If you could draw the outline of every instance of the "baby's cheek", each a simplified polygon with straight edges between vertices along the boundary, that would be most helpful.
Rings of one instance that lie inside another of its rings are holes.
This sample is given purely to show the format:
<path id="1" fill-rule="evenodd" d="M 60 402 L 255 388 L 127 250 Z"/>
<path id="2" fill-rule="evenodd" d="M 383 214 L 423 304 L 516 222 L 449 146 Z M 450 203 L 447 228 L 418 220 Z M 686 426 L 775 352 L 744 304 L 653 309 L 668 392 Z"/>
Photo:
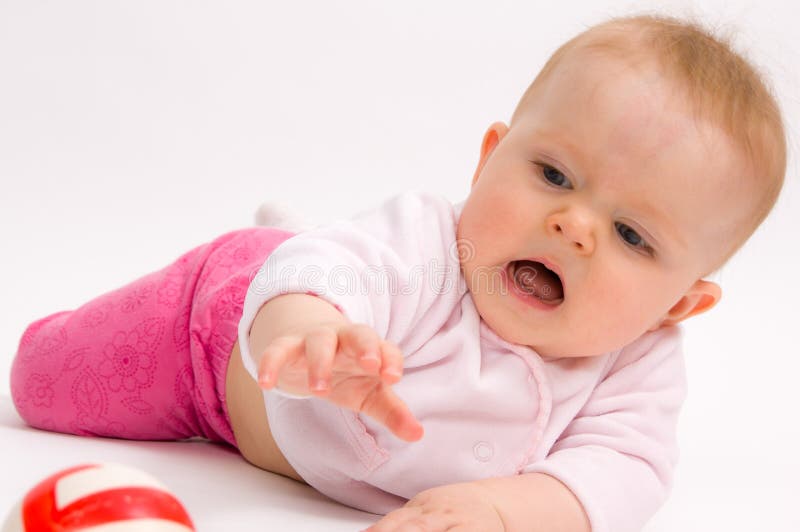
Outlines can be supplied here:
<path id="1" fill-rule="evenodd" d="M 531 220 L 536 218 L 537 214 L 534 210 L 535 206 L 526 201 L 524 195 L 520 192 L 516 192 L 511 188 L 508 187 L 501 190 L 497 190 L 488 198 L 486 212 L 495 226 L 506 229 L 521 228 L 530 224 Z"/>
<path id="2" fill-rule="evenodd" d="M 618 349 L 631 342 L 647 330 L 654 310 L 647 300 L 647 295 L 630 283 L 616 276 L 611 276 L 602 281 L 589 282 L 584 293 L 586 297 L 574 302 L 580 315 L 579 319 L 585 326 L 585 334 L 579 335 L 583 349 L 598 354 Z"/>

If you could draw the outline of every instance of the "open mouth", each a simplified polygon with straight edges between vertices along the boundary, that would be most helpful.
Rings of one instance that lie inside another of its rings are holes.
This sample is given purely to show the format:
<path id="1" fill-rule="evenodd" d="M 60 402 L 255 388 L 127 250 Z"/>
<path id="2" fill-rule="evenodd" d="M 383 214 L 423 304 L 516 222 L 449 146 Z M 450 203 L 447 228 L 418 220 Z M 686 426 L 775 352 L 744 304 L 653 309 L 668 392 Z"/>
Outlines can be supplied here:
<path id="1" fill-rule="evenodd" d="M 554 306 L 558 305 L 564 301 L 564 293 L 562 281 L 556 272 L 552 271 L 540 262 L 529 260 L 516 260 L 509 264 L 509 275 L 519 292 L 529 297 L 534 298 L 546 304 Z"/>

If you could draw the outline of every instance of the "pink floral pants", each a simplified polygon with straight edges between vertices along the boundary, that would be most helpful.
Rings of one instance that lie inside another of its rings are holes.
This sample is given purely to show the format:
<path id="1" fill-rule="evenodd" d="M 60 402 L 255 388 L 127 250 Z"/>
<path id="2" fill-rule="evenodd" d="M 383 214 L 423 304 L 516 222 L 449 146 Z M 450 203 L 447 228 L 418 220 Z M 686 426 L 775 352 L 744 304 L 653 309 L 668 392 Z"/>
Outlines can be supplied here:
<path id="1" fill-rule="evenodd" d="M 20 415 L 31 426 L 47 430 L 84 435 L 146 440 L 174 440 L 198 436 L 236 446 L 225 402 L 226 371 L 249 283 L 273 249 L 293 234 L 277 228 L 254 227 L 227 233 L 182 255 L 169 266 L 94 299 L 74 310 L 55 313 L 30 324 L 23 334 L 11 371 L 11 396 Z"/>

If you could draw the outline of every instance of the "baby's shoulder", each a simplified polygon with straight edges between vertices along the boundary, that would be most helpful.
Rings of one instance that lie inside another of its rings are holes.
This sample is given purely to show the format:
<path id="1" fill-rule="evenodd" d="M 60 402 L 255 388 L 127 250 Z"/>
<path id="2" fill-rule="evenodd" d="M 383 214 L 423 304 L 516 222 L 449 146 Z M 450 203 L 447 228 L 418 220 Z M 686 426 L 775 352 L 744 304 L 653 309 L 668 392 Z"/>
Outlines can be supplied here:
<path id="1" fill-rule="evenodd" d="M 683 345 L 684 331 L 682 325 L 679 324 L 660 328 L 654 331 L 649 330 L 621 349 L 613 353 L 610 359 L 609 373 L 614 373 L 624 368 L 633 366 L 642 367 L 649 367 L 653 369 L 666 365 L 676 365 L 683 366 Z"/>
<path id="2" fill-rule="evenodd" d="M 376 233 L 383 237 L 393 240 L 400 240 L 410 244 L 415 243 L 425 248 L 448 247 L 455 241 L 457 221 L 456 211 L 452 202 L 444 196 L 416 189 L 412 189 L 390 197 L 374 208 L 360 212 L 349 221 L 364 230 Z"/>

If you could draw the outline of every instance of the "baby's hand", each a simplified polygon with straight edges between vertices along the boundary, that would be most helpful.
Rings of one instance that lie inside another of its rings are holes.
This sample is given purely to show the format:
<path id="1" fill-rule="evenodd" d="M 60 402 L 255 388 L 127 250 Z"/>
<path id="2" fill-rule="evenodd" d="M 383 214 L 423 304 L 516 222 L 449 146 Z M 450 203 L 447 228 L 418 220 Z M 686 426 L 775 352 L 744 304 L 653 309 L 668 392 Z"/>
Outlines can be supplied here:
<path id="1" fill-rule="evenodd" d="M 506 530 L 502 517 L 492 501 L 491 494 L 483 485 L 475 482 L 464 482 L 435 487 L 421 492 L 408 501 L 404 506 L 388 513 L 375 524 L 362 532 L 396 532 L 414 530 L 431 532 L 460 531 L 502 532 Z"/>
<path id="2" fill-rule="evenodd" d="M 259 365 L 258 381 L 263 390 L 276 386 L 283 391 L 298 395 L 316 395 L 338 405 L 367 415 L 384 425 L 400 438 L 409 441 L 418 441 L 422 436 L 424 430 L 407 406 L 391 389 L 391 385 L 399 381 L 403 370 L 403 356 L 398 347 L 380 338 L 374 330 L 365 324 L 317 325 L 302 331 L 277 337 L 265 349 Z"/>

